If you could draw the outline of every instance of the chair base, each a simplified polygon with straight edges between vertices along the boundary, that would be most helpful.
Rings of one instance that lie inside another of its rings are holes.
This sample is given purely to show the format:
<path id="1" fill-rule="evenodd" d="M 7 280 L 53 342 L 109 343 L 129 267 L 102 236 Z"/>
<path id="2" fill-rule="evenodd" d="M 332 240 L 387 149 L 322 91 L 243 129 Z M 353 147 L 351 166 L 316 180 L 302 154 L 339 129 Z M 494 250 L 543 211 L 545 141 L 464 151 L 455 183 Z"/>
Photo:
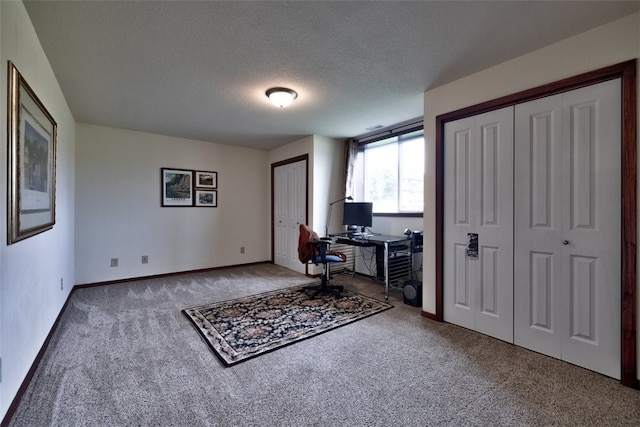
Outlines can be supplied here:
<path id="1" fill-rule="evenodd" d="M 314 291 L 309 298 L 313 299 L 320 294 L 323 293 L 334 295 L 337 299 L 341 297 L 341 293 L 344 289 L 344 287 L 340 285 L 332 285 L 328 284 L 327 276 L 323 274 L 321 277 L 321 283 L 317 285 L 312 285 L 306 286 L 301 290 L 306 291 Z"/>

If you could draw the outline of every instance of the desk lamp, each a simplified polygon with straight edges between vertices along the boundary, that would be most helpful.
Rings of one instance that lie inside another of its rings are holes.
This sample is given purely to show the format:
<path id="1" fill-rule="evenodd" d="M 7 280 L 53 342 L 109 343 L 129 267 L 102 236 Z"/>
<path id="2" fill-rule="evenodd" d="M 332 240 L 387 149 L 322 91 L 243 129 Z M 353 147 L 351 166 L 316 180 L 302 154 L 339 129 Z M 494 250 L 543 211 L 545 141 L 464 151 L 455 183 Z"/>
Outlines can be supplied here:
<path id="1" fill-rule="evenodd" d="M 329 237 L 328 230 L 330 222 L 332 209 L 332 206 L 337 203 L 346 200 L 353 200 L 352 196 L 347 196 L 340 199 L 330 203 L 329 205 L 327 218 L 325 230 L 325 237 Z"/>

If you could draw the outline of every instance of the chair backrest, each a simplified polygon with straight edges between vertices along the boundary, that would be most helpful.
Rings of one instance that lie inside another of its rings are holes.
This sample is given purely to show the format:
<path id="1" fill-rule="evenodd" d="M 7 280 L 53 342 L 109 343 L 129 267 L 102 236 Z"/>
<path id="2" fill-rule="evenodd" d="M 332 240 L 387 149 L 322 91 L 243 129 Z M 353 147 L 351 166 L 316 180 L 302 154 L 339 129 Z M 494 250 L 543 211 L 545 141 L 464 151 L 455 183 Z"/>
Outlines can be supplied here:
<path id="1" fill-rule="evenodd" d="M 300 224 L 299 229 L 300 231 L 298 247 L 298 254 L 299 260 L 303 263 L 307 263 L 311 260 L 316 258 L 319 254 L 319 251 L 316 243 L 320 240 L 318 234 L 306 225 L 304 224 Z"/>

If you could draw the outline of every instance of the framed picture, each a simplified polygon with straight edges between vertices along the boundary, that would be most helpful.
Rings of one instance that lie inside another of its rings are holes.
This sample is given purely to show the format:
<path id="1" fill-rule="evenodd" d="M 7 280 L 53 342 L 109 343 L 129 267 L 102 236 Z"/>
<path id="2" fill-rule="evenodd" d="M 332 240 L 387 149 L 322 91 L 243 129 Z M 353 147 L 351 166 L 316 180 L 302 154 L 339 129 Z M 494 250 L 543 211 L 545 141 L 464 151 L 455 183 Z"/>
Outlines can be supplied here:
<path id="1" fill-rule="evenodd" d="M 217 172 L 201 171 L 195 171 L 195 188 L 217 189 Z"/>
<path id="2" fill-rule="evenodd" d="M 192 182 L 193 174 L 192 170 L 179 169 L 161 168 L 161 192 L 162 196 L 161 206 L 168 207 L 193 206 L 193 187 Z"/>
<path id="3" fill-rule="evenodd" d="M 217 207 L 217 190 L 203 190 L 195 189 L 195 206 L 200 207 Z"/>
<path id="4" fill-rule="evenodd" d="M 12 244 L 52 228 L 55 223 L 56 134 L 57 124 L 12 62 L 9 60 L 8 67 L 8 185 L 8 222 L 7 244 Z"/>

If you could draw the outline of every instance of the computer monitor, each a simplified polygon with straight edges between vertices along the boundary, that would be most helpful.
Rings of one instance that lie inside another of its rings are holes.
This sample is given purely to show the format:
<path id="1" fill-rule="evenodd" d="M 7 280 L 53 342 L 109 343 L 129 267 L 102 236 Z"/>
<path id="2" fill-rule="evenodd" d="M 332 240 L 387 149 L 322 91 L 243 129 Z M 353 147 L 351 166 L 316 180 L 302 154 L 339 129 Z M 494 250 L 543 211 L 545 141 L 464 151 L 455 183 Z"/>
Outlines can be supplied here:
<path id="1" fill-rule="evenodd" d="M 370 202 L 353 202 L 344 204 L 343 225 L 352 226 L 358 226 L 362 228 L 362 232 L 364 232 L 366 227 L 372 227 L 372 208 L 373 204 Z"/>

